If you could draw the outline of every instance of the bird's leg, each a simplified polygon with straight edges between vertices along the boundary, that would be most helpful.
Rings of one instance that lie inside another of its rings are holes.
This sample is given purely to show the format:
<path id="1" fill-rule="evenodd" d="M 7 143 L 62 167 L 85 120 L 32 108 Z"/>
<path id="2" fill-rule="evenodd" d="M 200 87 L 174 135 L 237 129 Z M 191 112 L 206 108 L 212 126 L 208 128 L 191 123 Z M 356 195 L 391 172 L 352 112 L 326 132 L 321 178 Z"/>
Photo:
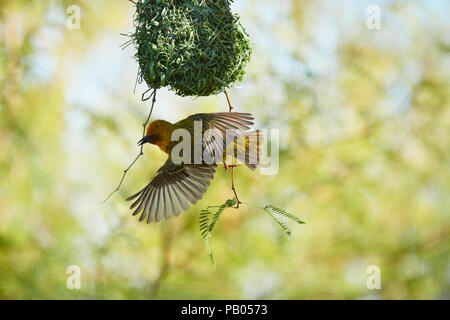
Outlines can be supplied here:
<path id="1" fill-rule="evenodd" d="M 235 168 L 239 166 L 238 164 L 227 164 L 225 161 L 224 163 L 224 168 L 226 172 L 227 172 L 230 167 L 231 169 L 232 183 L 231 187 L 234 193 L 236 200 L 237 203 L 235 208 L 238 209 L 241 202 L 237 194 L 234 182 L 234 172 Z"/>
<path id="2" fill-rule="evenodd" d="M 227 91 L 225 89 L 224 93 L 225 93 L 229 108 L 229 112 L 232 112 L 233 108 L 231 104 L 231 102 Z"/>

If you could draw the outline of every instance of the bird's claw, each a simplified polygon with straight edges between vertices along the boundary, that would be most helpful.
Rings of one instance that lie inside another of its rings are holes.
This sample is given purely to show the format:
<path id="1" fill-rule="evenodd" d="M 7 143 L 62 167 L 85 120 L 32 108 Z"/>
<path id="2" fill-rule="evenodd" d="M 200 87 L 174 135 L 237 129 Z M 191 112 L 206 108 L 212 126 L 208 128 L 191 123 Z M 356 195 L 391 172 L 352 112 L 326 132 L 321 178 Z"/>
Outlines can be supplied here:
<path id="1" fill-rule="evenodd" d="M 238 164 L 227 164 L 225 161 L 224 163 L 224 168 L 225 172 L 227 172 L 229 168 L 235 168 L 239 166 Z"/>

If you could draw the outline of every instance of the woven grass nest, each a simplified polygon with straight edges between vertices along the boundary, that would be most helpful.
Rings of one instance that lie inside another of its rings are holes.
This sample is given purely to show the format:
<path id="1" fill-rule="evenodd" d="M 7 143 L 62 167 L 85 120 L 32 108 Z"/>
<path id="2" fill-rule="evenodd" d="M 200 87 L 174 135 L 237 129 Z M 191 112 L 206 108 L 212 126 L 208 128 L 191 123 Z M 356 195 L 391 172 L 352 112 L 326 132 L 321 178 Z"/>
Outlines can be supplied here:
<path id="1" fill-rule="evenodd" d="M 248 35 L 239 21 L 239 17 L 231 12 L 230 3 L 234 0 L 136 0 L 135 33 L 130 35 L 137 49 L 136 58 L 140 67 L 139 75 L 147 83 L 150 88 L 156 89 L 167 86 L 181 96 L 207 96 L 220 93 L 233 84 L 237 80 L 241 81 L 245 72 L 244 68 L 250 59 L 251 51 Z"/>

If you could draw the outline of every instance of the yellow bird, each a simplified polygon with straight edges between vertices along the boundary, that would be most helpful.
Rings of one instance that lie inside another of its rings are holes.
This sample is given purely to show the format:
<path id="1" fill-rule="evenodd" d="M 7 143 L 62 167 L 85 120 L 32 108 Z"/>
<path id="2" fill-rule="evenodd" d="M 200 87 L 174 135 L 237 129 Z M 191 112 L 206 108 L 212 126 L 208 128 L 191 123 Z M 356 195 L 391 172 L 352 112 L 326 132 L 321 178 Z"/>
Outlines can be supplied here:
<path id="1" fill-rule="evenodd" d="M 250 113 L 222 112 L 224 113 L 204 113 L 192 115 L 174 124 L 163 120 L 157 120 L 150 123 L 146 131 L 146 135 L 139 141 L 139 145 L 149 143 L 155 145 L 170 156 L 164 164 L 158 171 L 156 175 L 147 186 L 126 200 L 133 201 L 130 209 L 135 209 L 132 215 L 137 215 L 142 212 L 139 221 L 156 222 L 176 216 L 185 211 L 202 198 L 215 174 L 215 170 L 219 161 L 224 161 L 225 169 L 236 166 L 225 164 L 226 156 L 230 155 L 241 162 L 254 171 L 261 158 L 262 133 L 258 130 L 249 132 L 254 119 Z M 184 129 L 190 136 L 189 147 L 178 152 L 177 146 L 185 141 L 173 141 L 172 136 L 179 129 Z M 201 130 L 201 141 L 195 137 Z M 182 161 L 177 158 L 185 155 Z M 205 154 L 210 156 L 205 158 Z"/>

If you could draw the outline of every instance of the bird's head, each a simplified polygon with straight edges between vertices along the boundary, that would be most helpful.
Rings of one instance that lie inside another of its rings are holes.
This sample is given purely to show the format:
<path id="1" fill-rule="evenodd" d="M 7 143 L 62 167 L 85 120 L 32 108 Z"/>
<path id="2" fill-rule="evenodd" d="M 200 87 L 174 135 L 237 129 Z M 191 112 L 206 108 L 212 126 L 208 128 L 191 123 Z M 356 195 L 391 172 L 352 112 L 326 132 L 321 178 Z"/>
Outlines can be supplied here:
<path id="1" fill-rule="evenodd" d="M 149 143 L 159 146 L 164 152 L 166 146 L 171 140 L 171 136 L 173 129 L 174 125 L 169 122 L 162 120 L 156 120 L 151 122 L 147 128 L 146 134 L 138 143 L 139 146 L 144 144 Z"/>

